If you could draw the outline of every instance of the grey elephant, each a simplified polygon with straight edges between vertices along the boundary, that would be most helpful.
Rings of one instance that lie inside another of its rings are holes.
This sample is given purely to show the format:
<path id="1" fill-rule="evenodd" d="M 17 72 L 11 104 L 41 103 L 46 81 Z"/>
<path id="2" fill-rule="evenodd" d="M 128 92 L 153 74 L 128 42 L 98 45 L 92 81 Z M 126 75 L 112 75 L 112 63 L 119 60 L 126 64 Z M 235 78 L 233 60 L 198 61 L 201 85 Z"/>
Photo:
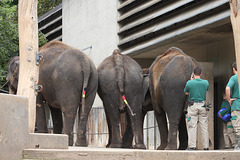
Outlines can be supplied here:
<path id="1" fill-rule="evenodd" d="M 46 101 L 50 108 L 52 116 L 54 128 L 54 133 L 63 133 L 69 135 L 69 146 L 73 145 L 73 125 L 78 111 L 79 117 L 76 146 L 87 146 L 86 137 L 86 125 L 89 113 L 93 104 L 96 94 L 98 86 L 98 75 L 95 66 L 90 58 L 78 49 L 75 49 L 59 41 L 52 41 L 40 48 L 39 54 L 43 56 L 43 60 L 40 64 L 39 69 L 39 84 L 43 87 L 41 92 L 37 95 L 37 127 L 40 132 L 46 132 L 46 124 L 44 114 L 43 102 Z M 8 79 L 10 83 L 9 87 L 10 93 L 16 93 L 17 88 L 16 84 L 18 76 L 18 67 L 19 61 L 17 56 L 10 61 Z M 61 119 L 63 114 L 64 121 Z"/>
<path id="2" fill-rule="evenodd" d="M 186 149 L 188 145 L 188 137 L 186 125 L 185 114 L 187 103 L 187 97 L 184 92 L 184 88 L 186 83 L 190 78 L 194 67 L 199 65 L 196 60 L 189 56 L 183 53 L 183 51 L 175 47 L 172 47 L 163 54 L 157 57 L 151 66 L 149 70 L 149 81 L 150 79 L 149 87 L 155 116 L 158 124 L 159 130 L 161 137 L 161 144 L 157 149 L 177 149 L 177 133 L 179 133 L 179 140 L 180 144 L 178 149 Z M 168 128 L 166 114 L 169 121 L 169 130 Z"/>
<path id="3" fill-rule="evenodd" d="M 143 142 L 142 114 L 143 92 L 143 79 L 142 70 L 140 66 L 132 59 L 126 55 L 122 55 L 119 50 L 114 50 L 112 55 L 108 57 L 99 65 L 98 69 L 98 93 L 103 102 L 105 110 L 108 125 L 109 133 L 109 141 L 107 147 L 116 148 L 132 148 L 132 136 L 129 137 L 129 133 L 133 133 L 135 137 L 135 144 L 134 148 L 144 149 L 146 148 Z M 120 130 L 124 126 L 120 126 L 121 120 L 121 113 L 125 113 L 128 122 L 124 134 L 125 135 L 121 135 Z"/>
<path id="4" fill-rule="evenodd" d="M 144 124 L 144 120 L 145 116 L 146 115 L 148 111 L 152 111 L 153 109 L 151 97 L 149 87 L 149 70 L 150 69 L 146 68 L 142 70 L 143 78 L 143 85 L 142 83 L 143 89 L 143 95 L 142 112 L 142 119 L 139 119 L 142 121 L 142 125 Z M 125 136 L 125 140 L 124 138 L 126 144 L 131 144 L 133 140 L 133 133 L 131 127 L 125 128 L 128 126 L 132 126 L 128 124 L 131 124 L 130 120 L 126 117 L 127 118 L 122 118 L 121 121 L 122 127 L 124 128 L 122 132 Z M 126 146 L 126 148 L 131 148 L 131 146 Z M 127 131 L 127 134 L 123 133 L 126 131 Z"/>

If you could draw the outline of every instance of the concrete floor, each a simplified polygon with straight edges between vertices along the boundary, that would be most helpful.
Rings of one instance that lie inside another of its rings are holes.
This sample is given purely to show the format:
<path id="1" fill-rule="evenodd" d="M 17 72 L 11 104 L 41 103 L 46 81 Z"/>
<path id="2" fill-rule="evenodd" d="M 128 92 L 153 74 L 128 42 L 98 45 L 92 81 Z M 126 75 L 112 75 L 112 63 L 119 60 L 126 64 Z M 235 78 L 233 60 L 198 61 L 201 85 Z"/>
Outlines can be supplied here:
<path id="1" fill-rule="evenodd" d="M 223 150 L 215 150 L 205 151 L 201 150 L 193 151 L 180 151 L 176 150 L 172 151 L 147 150 L 123 149 L 115 149 L 101 148 L 79 147 L 70 147 L 67 149 L 27 149 L 23 151 L 23 159 L 28 160 L 80 160 L 78 159 L 85 160 L 142 160 L 173 160 L 171 159 L 178 160 L 232 160 L 236 160 L 240 158 L 240 151 L 233 151 L 233 149 Z"/>

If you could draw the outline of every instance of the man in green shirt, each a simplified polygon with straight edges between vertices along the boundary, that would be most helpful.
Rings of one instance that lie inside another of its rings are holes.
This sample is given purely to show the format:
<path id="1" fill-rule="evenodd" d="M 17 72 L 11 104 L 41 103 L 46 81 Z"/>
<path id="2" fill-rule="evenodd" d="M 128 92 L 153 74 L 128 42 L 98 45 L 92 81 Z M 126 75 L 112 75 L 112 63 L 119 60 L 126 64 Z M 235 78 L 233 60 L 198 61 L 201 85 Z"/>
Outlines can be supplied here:
<path id="1" fill-rule="evenodd" d="M 186 95 L 189 95 L 189 101 L 192 102 L 189 106 L 188 109 L 188 136 L 188 148 L 191 150 L 196 150 L 197 132 L 197 126 L 199 122 L 201 130 L 202 138 L 202 142 L 204 149 L 205 150 L 209 150 L 209 144 L 208 123 L 208 111 L 207 111 L 205 106 L 204 105 L 206 98 L 206 93 L 209 87 L 209 84 L 207 80 L 205 80 L 201 79 L 201 77 L 202 71 L 200 67 L 195 67 L 193 73 L 194 79 L 189 80 L 186 84 L 184 91 Z"/>
<path id="2" fill-rule="evenodd" d="M 232 118 L 231 119 L 234 130 L 236 134 L 235 143 L 235 150 L 239 150 L 240 144 L 240 107 L 239 86 L 238 81 L 237 66 L 235 61 L 232 66 L 234 75 L 231 77 L 226 87 L 226 93 L 227 99 L 229 103 L 231 106 L 231 114 Z"/>
<path id="3" fill-rule="evenodd" d="M 227 121 L 224 121 L 223 119 L 223 132 L 225 145 L 225 149 L 234 148 L 235 144 L 235 134 L 231 120 Z M 231 113 L 231 107 L 228 101 L 227 102 L 227 98 L 225 94 L 223 96 L 223 101 L 221 105 L 221 109 L 225 109 L 223 110 L 219 113 L 220 118 L 221 118 L 226 115 Z"/>

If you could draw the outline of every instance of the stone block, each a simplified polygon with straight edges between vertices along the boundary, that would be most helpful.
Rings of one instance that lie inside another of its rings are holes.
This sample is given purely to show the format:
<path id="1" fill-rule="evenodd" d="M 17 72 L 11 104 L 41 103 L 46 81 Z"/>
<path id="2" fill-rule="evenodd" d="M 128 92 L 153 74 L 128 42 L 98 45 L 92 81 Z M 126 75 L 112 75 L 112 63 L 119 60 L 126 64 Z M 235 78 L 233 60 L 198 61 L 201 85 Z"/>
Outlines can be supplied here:
<path id="1" fill-rule="evenodd" d="M 16 160 L 21 159 L 22 155 L 22 149 L 27 147 L 28 143 L 28 130 L 29 132 L 28 125 L 28 99 L 27 97 L 19 96 L 4 94 L 0 94 L 0 159 L 3 160 Z"/>
<path id="2" fill-rule="evenodd" d="M 68 137 L 67 135 L 55 134 L 48 134 L 34 133 L 30 133 L 29 136 L 29 144 L 28 148 L 30 148 L 35 149 L 33 148 L 40 149 L 68 149 Z"/>
<path id="3" fill-rule="evenodd" d="M 4 94 L 0 94 L 0 160 L 22 160 L 22 153 L 23 149 L 36 149 L 34 148 L 43 149 L 68 149 L 68 135 L 45 134 L 41 134 L 29 133 L 28 120 L 28 99 L 27 97 L 12 95 Z"/>

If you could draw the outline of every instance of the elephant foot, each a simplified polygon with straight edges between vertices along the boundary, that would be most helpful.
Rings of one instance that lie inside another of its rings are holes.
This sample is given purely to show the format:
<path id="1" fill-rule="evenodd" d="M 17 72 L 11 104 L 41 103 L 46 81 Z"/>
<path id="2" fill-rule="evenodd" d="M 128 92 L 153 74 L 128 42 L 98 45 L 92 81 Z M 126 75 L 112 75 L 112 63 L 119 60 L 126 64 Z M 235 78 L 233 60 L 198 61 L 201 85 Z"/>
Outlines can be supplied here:
<path id="1" fill-rule="evenodd" d="M 178 149 L 179 150 L 186 150 L 188 146 L 189 145 L 180 145 Z"/>
<path id="2" fill-rule="evenodd" d="M 113 144 L 113 143 L 109 145 L 109 148 L 122 148 L 122 144 Z"/>
<path id="3" fill-rule="evenodd" d="M 75 146 L 87 147 L 88 146 L 88 142 L 87 144 L 86 140 L 80 140 L 82 141 L 78 140 L 77 140 L 75 144 Z"/>
<path id="4" fill-rule="evenodd" d="M 146 149 L 146 146 L 143 144 L 136 144 L 136 146 L 135 144 L 133 148 L 136 149 Z"/>
<path id="5" fill-rule="evenodd" d="M 73 146 L 73 141 L 71 140 L 69 140 L 68 146 Z"/>
<path id="6" fill-rule="evenodd" d="M 168 146 L 164 149 L 167 150 L 177 150 L 177 145 L 175 144 L 168 144 Z"/>
<path id="7" fill-rule="evenodd" d="M 106 148 L 110 148 L 111 143 L 108 143 L 106 146 Z"/>
<path id="8" fill-rule="evenodd" d="M 166 147 L 165 150 L 177 150 L 177 148 L 174 148 Z"/>
<path id="9" fill-rule="evenodd" d="M 129 149 L 133 148 L 131 143 L 123 143 L 122 146 L 122 148 L 129 148 Z"/>
<path id="10" fill-rule="evenodd" d="M 156 149 L 159 150 L 165 150 L 166 146 L 167 145 L 161 145 Z"/>

